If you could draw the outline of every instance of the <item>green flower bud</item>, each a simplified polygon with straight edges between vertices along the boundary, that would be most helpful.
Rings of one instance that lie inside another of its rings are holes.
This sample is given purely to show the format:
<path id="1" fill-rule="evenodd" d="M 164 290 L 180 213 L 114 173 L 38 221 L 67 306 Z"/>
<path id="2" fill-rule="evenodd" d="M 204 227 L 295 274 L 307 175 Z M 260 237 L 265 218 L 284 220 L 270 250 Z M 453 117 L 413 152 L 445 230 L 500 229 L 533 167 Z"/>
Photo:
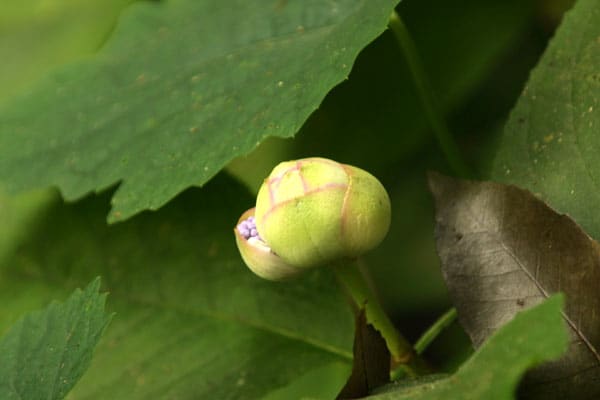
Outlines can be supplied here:
<path id="1" fill-rule="evenodd" d="M 341 258 L 354 258 L 376 247 L 386 235 L 390 225 L 391 209 L 388 195 L 381 183 L 373 176 L 362 169 L 322 158 L 308 158 L 295 161 L 284 162 L 275 167 L 269 177 L 265 180 L 258 193 L 255 212 L 256 229 L 264 243 L 289 267 L 295 267 L 300 269 L 322 265 Z"/>

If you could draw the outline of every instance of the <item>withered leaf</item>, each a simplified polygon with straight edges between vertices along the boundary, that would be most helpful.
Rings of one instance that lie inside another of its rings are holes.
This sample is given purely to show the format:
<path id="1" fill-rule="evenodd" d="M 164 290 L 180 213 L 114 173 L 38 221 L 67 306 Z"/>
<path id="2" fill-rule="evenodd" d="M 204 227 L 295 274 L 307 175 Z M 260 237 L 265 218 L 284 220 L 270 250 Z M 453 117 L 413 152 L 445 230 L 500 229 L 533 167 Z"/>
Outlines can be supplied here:
<path id="1" fill-rule="evenodd" d="M 571 399 L 600 398 L 600 270 L 600 246 L 594 241 L 568 216 L 559 214 L 529 192 L 516 187 L 490 182 L 478 182 L 459 180 L 432 173 L 429 177 L 429 184 L 435 200 L 436 212 L 436 243 L 444 277 L 462 324 L 477 348 L 496 330 L 511 319 L 519 311 L 536 305 L 553 293 L 564 292 L 567 299 L 563 317 L 569 327 L 571 340 L 568 352 L 560 359 L 537 368 L 527 376 L 521 391 L 525 397 Z"/>
<path id="2" fill-rule="evenodd" d="M 387 348 L 386 343 L 382 336 L 372 325 L 368 324 L 366 319 L 365 310 L 362 309 L 357 312 L 356 317 L 355 335 L 353 352 L 354 358 L 352 372 L 346 384 L 338 395 L 336 399 L 340 400 L 345 399 L 354 399 L 363 397 L 369 394 L 372 390 L 389 382 L 390 368 L 390 354 Z"/>

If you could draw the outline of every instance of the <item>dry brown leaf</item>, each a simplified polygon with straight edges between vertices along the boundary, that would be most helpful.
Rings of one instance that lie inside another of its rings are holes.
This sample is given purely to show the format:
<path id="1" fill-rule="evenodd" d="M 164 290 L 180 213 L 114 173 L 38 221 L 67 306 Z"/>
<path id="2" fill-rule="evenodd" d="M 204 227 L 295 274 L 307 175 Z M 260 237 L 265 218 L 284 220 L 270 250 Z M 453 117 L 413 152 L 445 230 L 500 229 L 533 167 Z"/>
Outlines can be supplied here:
<path id="1" fill-rule="evenodd" d="M 559 214 L 529 192 L 516 187 L 490 182 L 478 182 L 459 180 L 432 173 L 428 180 L 436 204 L 436 241 L 444 277 L 462 323 L 477 348 L 495 331 L 512 318 L 517 312 L 540 303 L 552 293 L 561 292 L 566 294 L 567 301 L 563 316 L 570 329 L 571 342 L 568 353 L 556 362 L 545 364 L 530 373 L 522 389 L 522 394 L 542 398 L 600 398 L 600 270 L 600 246 L 594 241 L 568 216 Z"/>

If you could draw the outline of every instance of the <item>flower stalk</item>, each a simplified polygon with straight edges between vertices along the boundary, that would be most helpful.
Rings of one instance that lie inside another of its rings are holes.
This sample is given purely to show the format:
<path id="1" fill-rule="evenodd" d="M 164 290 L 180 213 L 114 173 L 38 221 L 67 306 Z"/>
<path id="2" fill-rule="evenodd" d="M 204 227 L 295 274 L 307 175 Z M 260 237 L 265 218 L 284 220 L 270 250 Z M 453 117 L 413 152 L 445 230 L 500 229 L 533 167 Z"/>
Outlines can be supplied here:
<path id="1" fill-rule="evenodd" d="M 347 259 L 332 263 L 331 266 L 340 284 L 351 298 L 357 309 L 365 309 L 367 321 L 381 334 L 385 341 L 392 358 L 391 360 L 392 368 L 402 368 L 410 376 L 417 376 L 432 372 L 427 365 L 419 356 L 408 340 L 400 333 L 389 318 L 375 295 L 369 287 L 355 261 Z"/>

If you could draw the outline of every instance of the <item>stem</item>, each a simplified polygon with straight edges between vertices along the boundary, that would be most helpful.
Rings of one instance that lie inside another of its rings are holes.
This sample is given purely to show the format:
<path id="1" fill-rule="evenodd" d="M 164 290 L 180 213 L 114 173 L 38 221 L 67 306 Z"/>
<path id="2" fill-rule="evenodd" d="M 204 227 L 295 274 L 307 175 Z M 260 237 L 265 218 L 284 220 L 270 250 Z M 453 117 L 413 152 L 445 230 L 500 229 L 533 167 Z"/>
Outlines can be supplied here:
<path id="1" fill-rule="evenodd" d="M 431 325 L 421 336 L 416 342 L 414 347 L 417 354 L 422 354 L 427 348 L 444 329 L 454 322 L 457 316 L 457 310 L 453 307 L 448 310 Z"/>
<path id="2" fill-rule="evenodd" d="M 437 102 L 415 46 L 406 27 L 398 13 L 394 10 L 390 17 L 388 25 L 397 40 L 398 44 L 406 59 L 419 98 L 427 118 L 436 137 L 440 147 L 454 173 L 461 177 L 467 177 L 471 176 L 470 169 L 464 161 L 460 154 L 459 149 L 451 134 L 439 109 Z"/>
<path id="3" fill-rule="evenodd" d="M 455 308 L 451 308 L 439 318 L 421 336 L 417 341 L 414 346 L 416 354 L 420 356 L 442 331 L 444 329 L 452 323 L 457 318 L 457 312 Z M 391 371 L 391 380 L 395 381 L 399 380 L 405 376 L 407 372 L 404 369 L 398 368 Z"/>
<path id="4" fill-rule="evenodd" d="M 414 376 L 421 375 L 430 371 L 425 363 L 417 354 L 410 343 L 403 337 L 393 324 L 372 292 L 367 285 L 363 276 L 355 263 L 349 260 L 345 260 L 345 262 L 334 263 L 332 266 L 338 280 L 346 290 L 354 302 L 358 309 L 364 308 L 367 320 L 382 336 L 386 342 L 388 348 L 392 357 L 392 361 L 394 365 L 401 364 L 406 368 L 408 374 Z"/>

